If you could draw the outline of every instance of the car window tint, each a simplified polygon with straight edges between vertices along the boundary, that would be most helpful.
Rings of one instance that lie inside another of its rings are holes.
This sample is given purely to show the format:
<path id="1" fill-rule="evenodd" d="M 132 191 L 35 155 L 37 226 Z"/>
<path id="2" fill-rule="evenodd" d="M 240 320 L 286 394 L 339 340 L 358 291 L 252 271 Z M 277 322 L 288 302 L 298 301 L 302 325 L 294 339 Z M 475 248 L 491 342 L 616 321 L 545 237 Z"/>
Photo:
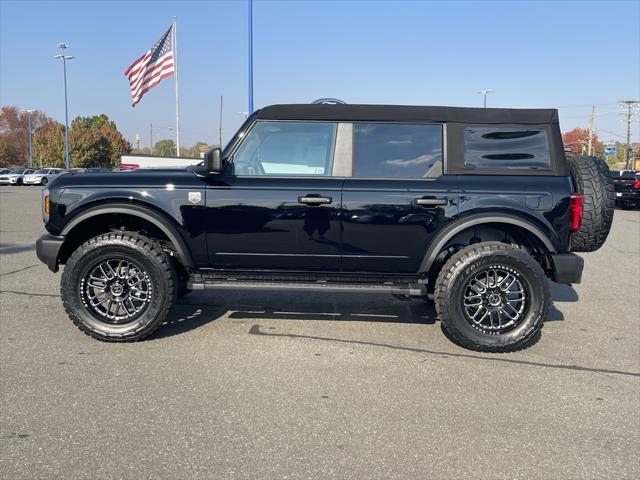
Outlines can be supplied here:
<path id="1" fill-rule="evenodd" d="M 387 178 L 391 177 L 406 178 L 422 178 L 439 176 L 442 172 L 442 126 L 432 124 L 395 124 L 373 123 L 355 123 L 354 128 L 353 177 L 366 177 Z"/>
<path id="2" fill-rule="evenodd" d="M 234 156 L 233 161 L 236 175 L 304 175 L 330 175 L 334 148 L 336 124 L 329 122 L 303 122 L 272 121 L 268 122 L 257 122 L 251 130 Z"/>
<path id="3" fill-rule="evenodd" d="M 464 164 L 466 169 L 548 169 L 550 165 L 550 153 L 546 130 L 533 128 L 465 128 L 464 133 Z"/>

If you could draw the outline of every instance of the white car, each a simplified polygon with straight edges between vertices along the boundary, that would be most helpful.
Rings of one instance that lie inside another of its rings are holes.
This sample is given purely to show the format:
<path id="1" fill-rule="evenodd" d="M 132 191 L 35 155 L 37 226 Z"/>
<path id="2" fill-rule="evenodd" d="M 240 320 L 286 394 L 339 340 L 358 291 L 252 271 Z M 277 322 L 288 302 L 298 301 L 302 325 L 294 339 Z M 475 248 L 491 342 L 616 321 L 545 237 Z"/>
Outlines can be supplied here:
<path id="1" fill-rule="evenodd" d="M 0 185 L 22 185 L 24 176 L 34 173 L 37 170 L 33 169 L 20 168 L 12 170 L 7 174 L 3 175 L 0 175 Z"/>
<path id="2" fill-rule="evenodd" d="M 44 168 L 36 171 L 30 174 L 24 176 L 23 181 L 23 185 L 45 185 L 54 178 L 65 171 L 63 169 L 51 168 Z"/>

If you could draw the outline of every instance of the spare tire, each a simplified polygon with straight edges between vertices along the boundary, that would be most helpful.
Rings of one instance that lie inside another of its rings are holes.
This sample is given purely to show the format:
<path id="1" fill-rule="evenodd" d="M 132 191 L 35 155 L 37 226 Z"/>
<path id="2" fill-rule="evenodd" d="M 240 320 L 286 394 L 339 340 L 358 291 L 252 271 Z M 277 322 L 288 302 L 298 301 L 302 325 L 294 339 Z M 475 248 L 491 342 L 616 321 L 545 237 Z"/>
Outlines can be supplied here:
<path id="1" fill-rule="evenodd" d="M 583 214 L 580 229 L 571 235 L 571 250 L 577 252 L 591 252 L 600 248 L 604 243 L 610 231 L 613 219 L 615 199 L 614 187 L 609 177 L 609 168 L 602 158 L 590 156 L 577 156 L 568 158 L 569 166 L 574 183 L 576 192 L 583 195 Z"/>

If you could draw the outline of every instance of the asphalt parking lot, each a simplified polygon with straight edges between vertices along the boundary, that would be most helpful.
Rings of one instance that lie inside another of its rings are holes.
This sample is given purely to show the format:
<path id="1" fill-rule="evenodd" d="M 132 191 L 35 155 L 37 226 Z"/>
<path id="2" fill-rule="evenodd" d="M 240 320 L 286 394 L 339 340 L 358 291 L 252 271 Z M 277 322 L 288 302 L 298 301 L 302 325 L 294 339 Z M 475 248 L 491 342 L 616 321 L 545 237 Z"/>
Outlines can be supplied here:
<path id="1" fill-rule="evenodd" d="M 455 346 L 444 335 L 430 305 L 420 300 L 400 301 L 391 296 L 362 295 L 195 292 L 178 302 L 166 324 L 148 340 L 131 344 L 104 344 L 85 336 L 69 322 L 59 299 L 59 278 L 37 260 L 33 243 L 42 230 L 39 187 L 0 187 L 0 354 L 2 401 L 0 432 L 0 477 L 9 479 L 144 478 L 296 479 L 555 478 L 639 478 L 640 466 L 640 211 L 617 211 L 610 239 L 600 251 L 587 255 L 582 285 L 552 285 L 554 304 L 539 341 L 524 351 L 511 354 L 478 354 Z"/>

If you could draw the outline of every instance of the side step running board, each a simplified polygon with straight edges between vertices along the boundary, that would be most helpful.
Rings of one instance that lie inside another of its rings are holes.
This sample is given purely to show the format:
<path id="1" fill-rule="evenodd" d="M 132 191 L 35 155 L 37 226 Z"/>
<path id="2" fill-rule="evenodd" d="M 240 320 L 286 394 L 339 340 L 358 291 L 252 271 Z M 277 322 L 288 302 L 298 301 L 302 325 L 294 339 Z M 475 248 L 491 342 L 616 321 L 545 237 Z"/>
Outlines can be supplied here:
<path id="1" fill-rule="evenodd" d="M 198 282 L 190 279 L 187 284 L 189 289 L 194 290 L 216 289 L 237 290 L 261 290 L 327 292 L 366 293 L 378 293 L 413 296 L 426 296 L 426 286 L 421 284 L 390 284 L 392 283 L 372 284 L 338 283 L 332 282 L 300 282 L 266 281 L 208 280 Z"/>

